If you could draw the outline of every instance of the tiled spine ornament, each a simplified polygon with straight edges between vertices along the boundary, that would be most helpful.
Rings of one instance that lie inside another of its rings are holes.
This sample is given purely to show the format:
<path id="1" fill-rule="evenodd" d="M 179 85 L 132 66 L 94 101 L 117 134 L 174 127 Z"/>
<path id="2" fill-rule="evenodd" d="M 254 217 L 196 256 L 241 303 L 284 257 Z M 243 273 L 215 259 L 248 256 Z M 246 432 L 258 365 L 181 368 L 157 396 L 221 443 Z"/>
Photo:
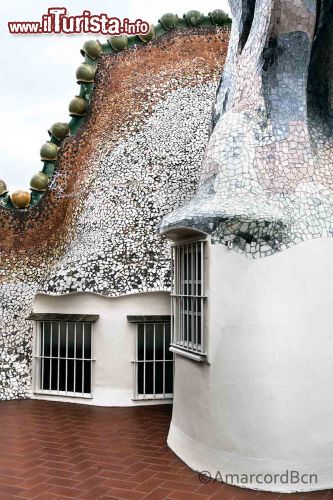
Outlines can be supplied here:
<path id="1" fill-rule="evenodd" d="M 307 239 L 332 236 L 333 227 L 332 128 L 332 95 L 333 63 L 331 38 L 332 22 L 328 12 L 328 2 L 311 0 L 229 0 L 233 18 L 231 39 L 228 57 L 220 83 L 213 112 L 210 139 L 202 168 L 200 186 L 196 195 L 188 204 L 167 216 L 160 225 L 161 233 L 178 226 L 193 227 L 212 234 L 213 241 L 232 244 L 235 249 L 252 257 L 265 257 Z"/>

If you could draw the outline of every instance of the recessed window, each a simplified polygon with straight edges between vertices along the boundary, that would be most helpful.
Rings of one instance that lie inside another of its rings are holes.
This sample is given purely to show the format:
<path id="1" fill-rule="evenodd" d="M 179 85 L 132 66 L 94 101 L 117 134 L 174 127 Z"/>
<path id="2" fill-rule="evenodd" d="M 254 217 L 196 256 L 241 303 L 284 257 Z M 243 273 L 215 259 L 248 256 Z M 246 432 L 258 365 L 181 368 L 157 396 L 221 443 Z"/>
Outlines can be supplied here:
<path id="1" fill-rule="evenodd" d="M 50 321 L 43 321 L 38 323 L 38 332 L 36 346 L 36 392 L 46 394 L 82 397 L 91 397 L 92 387 L 92 324 L 88 322 L 72 322 Z"/>
<path id="2" fill-rule="evenodd" d="M 169 350 L 171 338 L 170 326 L 170 322 L 166 323 L 141 323 L 137 325 L 135 348 L 134 373 L 135 386 L 134 395 L 134 399 L 168 399 L 173 397 L 173 354 Z"/>
<path id="3" fill-rule="evenodd" d="M 205 241 L 199 241 L 197 242 L 173 246 L 173 264 L 172 293 L 172 345 L 181 349 L 197 354 L 201 355 L 205 354 L 204 329 L 204 311 L 205 301 L 204 278 L 204 259 Z"/>

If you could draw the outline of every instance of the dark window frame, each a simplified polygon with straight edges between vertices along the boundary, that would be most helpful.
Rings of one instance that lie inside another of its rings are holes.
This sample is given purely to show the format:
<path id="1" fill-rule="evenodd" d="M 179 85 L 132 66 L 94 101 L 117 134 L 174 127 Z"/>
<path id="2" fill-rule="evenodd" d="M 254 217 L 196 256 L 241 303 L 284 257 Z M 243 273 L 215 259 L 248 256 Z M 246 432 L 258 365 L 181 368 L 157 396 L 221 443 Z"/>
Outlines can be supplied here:
<path id="1" fill-rule="evenodd" d="M 193 359 L 202 360 L 206 355 L 205 320 L 205 304 L 206 300 L 205 287 L 205 266 L 206 244 L 206 240 L 198 240 L 189 242 L 173 245 L 172 250 L 172 288 L 171 292 L 172 312 L 172 350 L 178 354 L 189 353 L 194 355 Z"/>
<path id="2" fill-rule="evenodd" d="M 171 327 L 170 316 L 167 321 L 164 317 L 157 317 L 156 321 L 152 321 L 153 317 L 149 317 L 150 321 L 137 321 L 135 327 L 134 358 L 132 362 L 134 370 L 134 400 L 171 400 L 173 397 L 173 384 L 174 356 L 169 350 L 171 339 Z M 172 373 L 170 383 L 170 369 L 171 367 Z M 172 391 L 168 391 L 171 383 Z M 162 346 L 162 353 L 159 351 Z M 162 390 L 157 389 L 162 388 Z"/>
<path id="3" fill-rule="evenodd" d="M 36 322 L 37 329 L 35 347 L 35 382 L 34 393 L 43 395 L 67 397 L 92 398 L 93 376 L 93 336 L 93 323 L 89 321 L 60 321 L 48 320 Z"/>

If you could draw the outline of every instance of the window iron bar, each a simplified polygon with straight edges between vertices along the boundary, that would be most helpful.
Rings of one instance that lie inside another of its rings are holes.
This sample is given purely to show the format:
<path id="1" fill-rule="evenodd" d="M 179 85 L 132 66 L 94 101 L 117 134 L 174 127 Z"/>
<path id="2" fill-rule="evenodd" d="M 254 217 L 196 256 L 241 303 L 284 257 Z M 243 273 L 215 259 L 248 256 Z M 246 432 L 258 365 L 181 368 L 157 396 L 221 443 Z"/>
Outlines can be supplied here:
<path id="1" fill-rule="evenodd" d="M 171 295 L 172 307 L 171 335 L 172 343 L 185 349 L 204 354 L 204 303 L 205 299 L 204 272 L 204 240 L 187 244 L 182 244 L 173 246 L 173 260 L 172 264 L 173 274 L 172 293 Z"/>
<path id="2" fill-rule="evenodd" d="M 149 323 L 153 326 L 148 330 L 147 323 L 141 325 L 137 325 L 134 358 L 132 362 L 134 366 L 134 375 L 135 379 L 134 390 L 134 399 L 170 399 L 173 394 L 166 391 L 166 386 L 167 382 L 166 375 L 166 366 L 174 363 L 173 358 L 166 358 L 168 350 L 166 331 L 167 325 L 164 323 Z M 157 389 L 157 369 L 161 378 Z M 162 339 L 162 343 L 156 339 L 161 335 Z M 139 352 L 142 352 L 142 359 L 139 359 Z M 142 333 L 142 337 L 138 335 L 140 330 Z M 141 382 L 139 382 L 139 376 L 142 376 Z M 147 366 L 152 367 L 147 371 Z M 141 364 L 142 370 L 138 369 Z M 151 356 L 148 356 L 149 349 Z M 161 327 L 157 331 L 157 326 Z M 171 340 L 169 335 L 169 341 Z"/>

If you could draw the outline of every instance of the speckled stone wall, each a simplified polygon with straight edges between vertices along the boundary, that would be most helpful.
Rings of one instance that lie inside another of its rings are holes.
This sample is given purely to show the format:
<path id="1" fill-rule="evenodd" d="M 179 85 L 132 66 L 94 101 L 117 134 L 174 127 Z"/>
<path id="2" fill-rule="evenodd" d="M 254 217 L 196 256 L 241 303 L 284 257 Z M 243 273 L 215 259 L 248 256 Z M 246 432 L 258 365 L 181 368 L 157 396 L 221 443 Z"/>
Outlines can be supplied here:
<path id="1" fill-rule="evenodd" d="M 58 155 L 57 170 L 43 199 L 30 210 L 10 211 L 0 207 L 0 305 L 0 399 L 27 398 L 30 390 L 32 325 L 26 319 L 32 309 L 34 297 L 37 291 L 53 294 L 64 294 L 76 291 L 88 291 L 110 296 L 170 289 L 169 243 L 156 234 L 156 226 L 164 215 L 189 200 L 195 191 L 207 142 L 211 111 L 221 70 L 226 56 L 229 32 L 226 28 L 200 27 L 174 30 L 146 45 L 113 54 L 104 54 L 98 64 L 92 101 L 85 121 L 75 136 L 64 139 Z"/>
<path id="2" fill-rule="evenodd" d="M 212 120 L 212 131 L 202 168 L 200 186 L 197 195 L 185 206 L 166 217 L 161 225 L 161 233 L 181 225 L 200 229 L 211 234 L 213 241 L 227 244 L 247 256 L 257 258 L 268 256 L 308 239 L 333 236 L 333 177 L 332 104 L 333 61 L 332 52 L 332 1 L 322 0 L 229 0 L 234 20 L 228 57 L 219 87 Z"/>

